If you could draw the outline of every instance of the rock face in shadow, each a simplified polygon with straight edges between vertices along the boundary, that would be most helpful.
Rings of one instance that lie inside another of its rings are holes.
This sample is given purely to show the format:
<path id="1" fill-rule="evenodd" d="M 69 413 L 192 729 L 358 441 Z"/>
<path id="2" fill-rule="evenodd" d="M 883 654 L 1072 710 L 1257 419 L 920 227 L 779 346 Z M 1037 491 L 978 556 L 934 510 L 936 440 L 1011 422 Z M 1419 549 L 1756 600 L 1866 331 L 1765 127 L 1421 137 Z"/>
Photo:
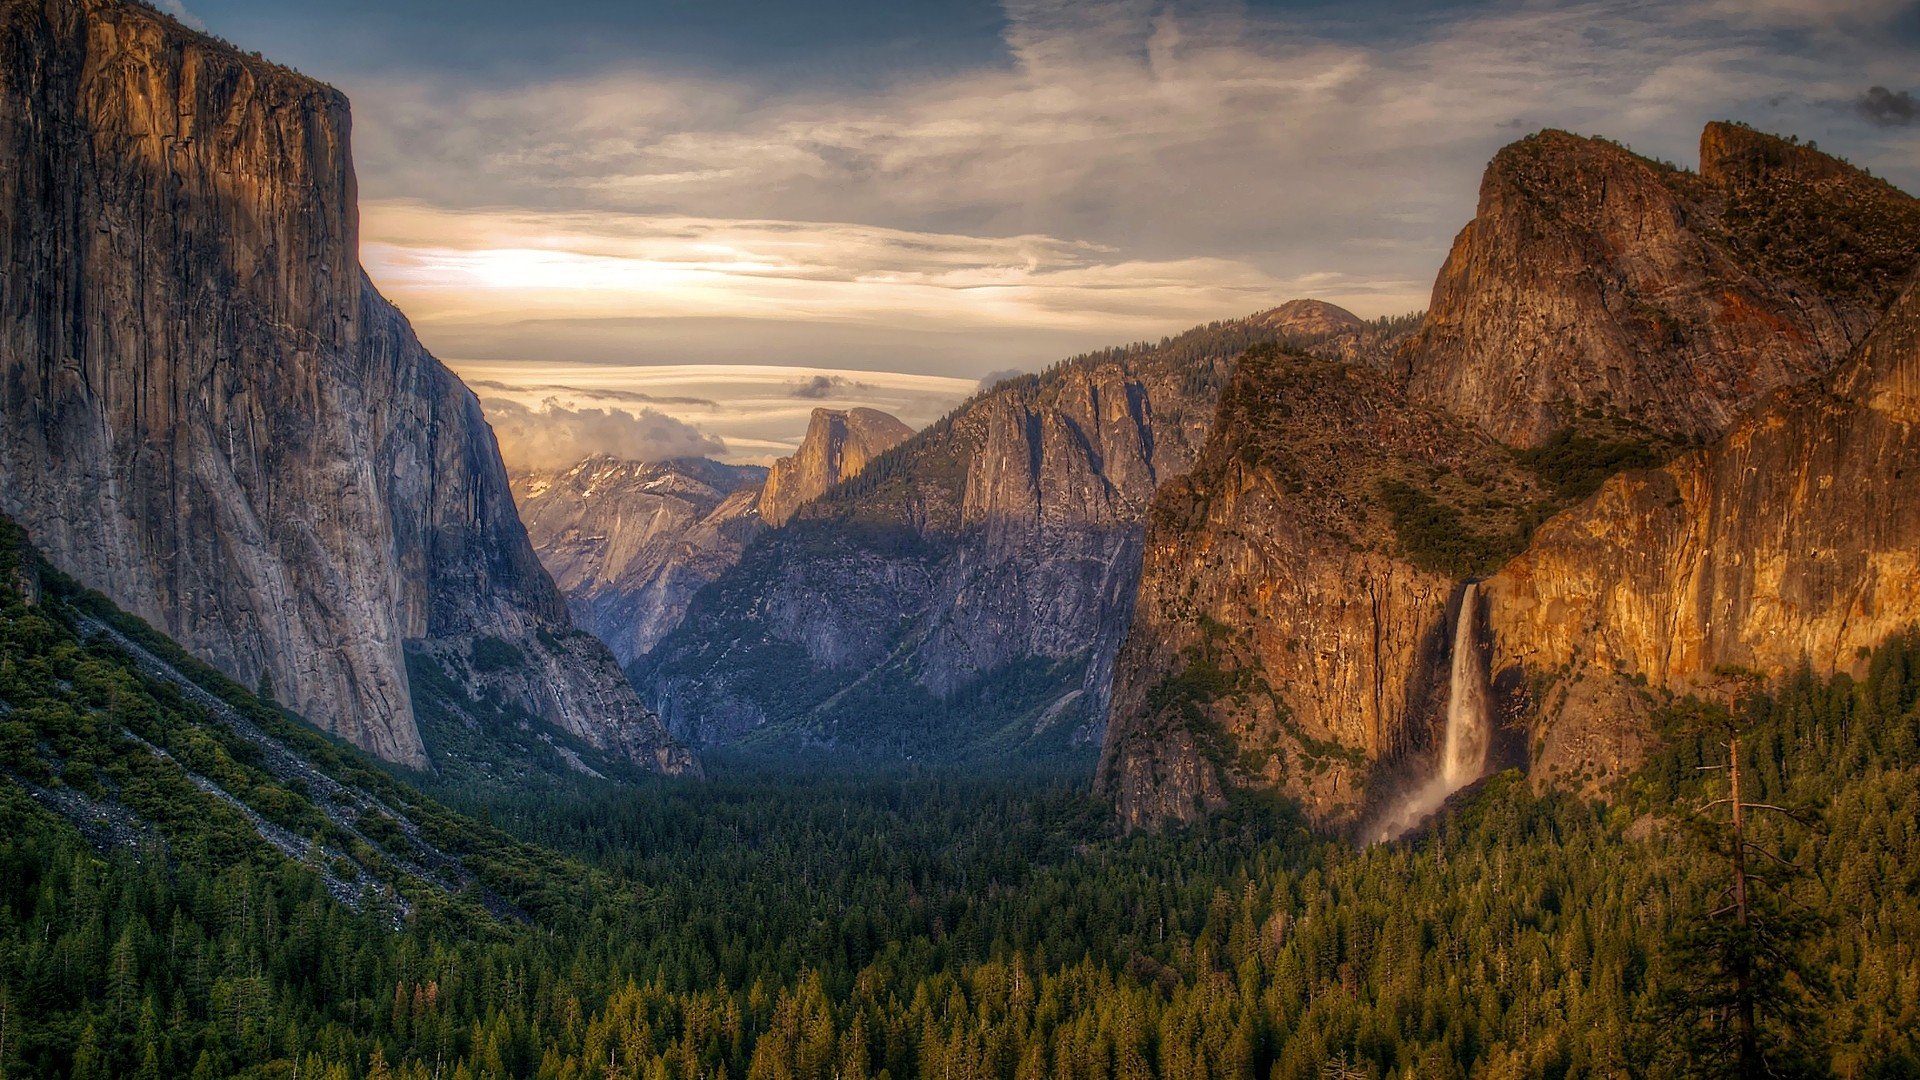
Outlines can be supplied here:
<path id="1" fill-rule="evenodd" d="M 1684 443 L 1711 439 L 1727 428 L 1742 407 L 1772 390 L 1822 375 L 1861 341 L 1911 265 L 1920 226 L 1920 202 L 1832 157 L 1737 125 L 1715 123 L 1704 129 L 1698 175 L 1640 157 L 1613 143 L 1549 130 L 1504 148 L 1486 170 L 1476 218 L 1459 234 L 1438 278 L 1426 323 L 1393 364 L 1413 395 L 1473 421 L 1505 443 L 1536 447 L 1561 430 L 1602 416 Z"/>
<path id="2" fill-rule="evenodd" d="M 880 458 L 751 544 L 739 563 L 696 597 L 685 621 L 634 670 L 649 699 L 680 737 L 699 744 L 744 743 L 779 754 L 829 747 L 918 759 L 1057 750 L 1099 739 L 1114 659 L 1130 619 L 1148 503 L 1156 486 L 1189 468 L 1205 436 L 1231 359 L 1249 345 L 1283 338 L 1296 330 L 1288 318 L 1255 318 L 1216 324 L 1161 343 L 1092 354 L 998 385 Z M 1332 327 L 1344 340 L 1370 333 L 1349 316 Z"/>
<path id="3" fill-rule="evenodd" d="M 1910 288 L 1851 360 L 1827 380 L 1784 391 L 1713 445 L 1659 469 L 1616 476 L 1593 499 L 1542 527 L 1528 551 L 1486 583 L 1496 665 L 1526 672 L 1537 688 L 1535 769 L 1541 777 L 1597 782 L 1637 763 L 1647 732 L 1635 721 L 1648 699 L 1638 686 L 1684 691 L 1719 665 L 1738 665 L 1777 675 L 1806 665 L 1819 674 L 1857 670 L 1866 649 L 1920 619 L 1920 354 L 1920 290 Z"/>
<path id="4" fill-rule="evenodd" d="M 390 760 L 418 766 L 427 762 L 413 713 L 404 652 L 456 657 L 489 638 L 514 645 L 526 666 L 492 675 L 488 692 L 589 742 L 670 772 L 688 765 L 598 645 L 570 631 L 562 599 L 535 559 L 514 509 L 495 444 L 472 394 L 421 347 L 404 318 L 375 291 L 360 269 L 347 101 L 335 90 L 234 50 L 141 7 L 108 0 L 6 0 L 0 13 L 0 303 L 0 509 L 27 525 L 50 559 L 248 685 L 265 683 L 307 718 Z"/>
<path id="5" fill-rule="evenodd" d="M 1262 348 L 1241 356 L 1206 448 L 1190 475 L 1163 486 L 1154 500 L 1134 620 L 1116 666 L 1112 709 L 1096 785 L 1129 828 L 1190 820 L 1222 804 L 1230 788 L 1274 790 L 1297 799 L 1325 826 L 1350 824 L 1367 803 L 1369 781 L 1380 761 L 1429 754 L 1440 730 L 1451 625 L 1458 605 L 1456 579 L 1479 569 L 1471 552 L 1517 548 L 1544 493 L 1503 448 L 1465 422 L 1411 401 L 1376 370 Z"/>
<path id="6" fill-rule="evenodd" d="M 888 413 L 866 408 L 835 410 L 820 408 L 812 412 L 808 430 L 795 454 L 776 461 L 768 472 L 758 500 L 758 514 L 768 525 L 777 527 L 788 522 L 800 505 L 819 497 L 836 484 L 859 473 L 873 459 L 912 436 L 912 429 Z"/>
<path id="7" fill-rule="evenodd" d="M 680 459 L 647 464 L 598 456 L 557 472 L 524 472 L 513 474 L 513 492 L 535 549 L 566 598 L 576 624 L 603 639 L 623 666 L 632 663 L 679 623 L 696 591 L 737 561 L 746 544 L 763 528 L 756 508 L 768 470 L 754 466 L 732 466 L 704 459 Z"/>

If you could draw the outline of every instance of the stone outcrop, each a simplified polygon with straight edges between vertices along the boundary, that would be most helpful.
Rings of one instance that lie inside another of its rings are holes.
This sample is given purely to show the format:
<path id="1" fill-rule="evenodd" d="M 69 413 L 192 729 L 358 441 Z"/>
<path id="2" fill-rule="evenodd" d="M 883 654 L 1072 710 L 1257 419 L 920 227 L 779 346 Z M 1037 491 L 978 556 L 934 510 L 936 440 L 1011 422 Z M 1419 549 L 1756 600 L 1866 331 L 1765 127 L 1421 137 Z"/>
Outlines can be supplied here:
<path id="1" fill-rule="evenodd" d="M 392 761 L 427 763 L 411 702 L 405 652 L 453 656 L 490 637 L 515 646 L 525 667 L 493 675 L 489 692 L 592 743 L 670 772 L 689 766 L 599 647 L 570 633 L 564 604 L 527 544 L 495 445 L 474 396 L 428 353 L 361 272 L 347 102 L 337 91 L 195 33 L 143 7 L 111 0 L 4 0 L 0 5 L 0 287 L 0 509 L 26 524 L 50 559 L 248 685 L 264 684 L 309 719 Z"/>
<path id="2" fill-rule="evenodd" d="M 1369 323 L 1345 309 L 1324 301 L 1312 299 L 1296 299 L 1250 317 L 1254 324 L 1271 328 L 1288 337 L 1293 343 L 1301 345 L 1314 341 L 1361 336 L 1369 329 Z"/>
<path id="3" fill-rule="evenodd" d="M 911 437 L 913 430 L 888 413 L 866 408 L 835 410 L 815 408 L 801 445 L 792 456 L 775 461 L 767 476 L 758 500 L 758 514 L 769 526 L 784 525 L 801 505 L 818 497 L 836 484 L 855 475 L 880 454 Z"/>
<path id="4" fill-rule="evenodd" d="M 1190 475 L 1163 486 L 1154 501 L 1133 624 L 1117 663 L 1111 715 L 1096 783 L 1129 828 L 1191 819 L 1221 804 L 1230 788 L 1276 790 L 1300 800 L 1323 825 L 1349 824 L 1368 802 L 1368 781 L 1381 763 L 1427 755 L 1441 727 L 1449 637 L 1459 599 L 1455 579 L 1474 568 L 1446 545 L 1461 537 L 1485 552 L 1516 545 L 1545 493 L 1505 449 L 1463 421 L 1408 399 L 1377 370 L 1261 348 L 1242 356 L 1205 450 Z"/>
<path id="5" fill-rule="evenodd" d="M 576 624 L 603 639 L 623 666 L 632 663 L 679 623 L 696 591 L 738 561 L 742 549 L 763 527 L 756 508 L 768 470 L 759 467 L 727 465 L 705 459 L 677 459 L 655 463 L 625 461 L 602 456 L 557 472 L 524 472 L 513 475 L 513 492 L 535 549 L 567 600 Z"/>
<path id="6" fill-rule="evenodd" d="M 1507 146 L 1484 174 L 1477 217 L 1459 234 L 1437 280 L 1426 323 L 1392 364 L 1413 395 L 1470 419 L 1503 441 L 1528 447 L 1597 418 L 1623 421 L 1683 444 L 1711 439 L 1727 428 L 1743 406 L 1777 388 L 1823 375 L 1862 339 L 1910 266 L 1920 234 L 1920 203 L 1877 179 L 1807 147 L 1731 124 L 1712 124 L 1703 132 L 1698 175 L 1642 158 L 1613 143 L 1550 130 Z"/>
<path id="7" fill-rule="evenodd" d="M 1722 664 L 1778 675 L 1806 665 L 1817 674 L 1856 671 L 1867 649 L 1920 619 L 1920 437 L 1920 289 L 1910 288 L 1851 359 L 1829 379 L 1784 391 L 1710 447 L 1681 457 L 1661 469 L 1620 475 L 1589 501 L 1542 527 L 1528 551 L 1486 583 L 1496 668 L 1524 675 L 1535 691 L 1535 775 L 1596 783 L 1636 763 L 1648 733 L 1639 720 L 1650 700 L 1641 685 L 1684 692 Z"/>

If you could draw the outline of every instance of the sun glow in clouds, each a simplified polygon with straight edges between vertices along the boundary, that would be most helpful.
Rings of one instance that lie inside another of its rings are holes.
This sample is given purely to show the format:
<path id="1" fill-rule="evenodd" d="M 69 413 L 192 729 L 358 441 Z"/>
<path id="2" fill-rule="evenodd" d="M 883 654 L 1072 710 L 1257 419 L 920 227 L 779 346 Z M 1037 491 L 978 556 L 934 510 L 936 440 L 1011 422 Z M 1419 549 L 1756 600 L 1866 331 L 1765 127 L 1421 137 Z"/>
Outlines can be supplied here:
<path id="1" fill-rule="evenodd" d="M 847 224 L 717 220 L 629 215 L 532 214 L 519 211 L 449 211 L 412 203 L 370 203 L 366 208 L 364 257 L 376 281 L 427 330 L 449 322 L 499 324 L 544 319 L 723 317 L 962 330 L 1019 328 L 1086 333 L 1094 344 L 1148 336 L 1279 302 L 1296 283 L 1277 281 L 1246 264 L 1210 258 L 1126 262 L 1095 246 L 1042 236 L 983 238 L 894 230 Z"/>
<path id="2" fill-rule="evenodd" d="M 1841 0 L 1615 0 L 1444 9 L 1375 26 L 1365 11 L 1250 7 L 1227 0 L 1004 0 L 1003 61 L 852 85 L 779 81 L 755 72 L 620 66 L 501 81 L 406 71 L 355 85 L 366 266 L 437 354 L 481 361 L 771 365 L 979 377 L 1314 296 L 1370 317 L 1421 309 L 1452 235 L 1472 216 L 1476 177 L 1497 147 L 1547 125 L 1609 135 L 1648 153 L 1690 164 L 1701 121 L 1722 115 L 1847 146 L 1852 157 L 1912 187 L 1920 160 L 1920 127 L 1867 126 L 1854 103 L 1867 84 L 1907 85 L 1912 56 L 1874 27 L 1899 5 L 1877 0 L 1840 19 Z M 798 438 L 798 434 L 724 434 L 731 451 Z"/>

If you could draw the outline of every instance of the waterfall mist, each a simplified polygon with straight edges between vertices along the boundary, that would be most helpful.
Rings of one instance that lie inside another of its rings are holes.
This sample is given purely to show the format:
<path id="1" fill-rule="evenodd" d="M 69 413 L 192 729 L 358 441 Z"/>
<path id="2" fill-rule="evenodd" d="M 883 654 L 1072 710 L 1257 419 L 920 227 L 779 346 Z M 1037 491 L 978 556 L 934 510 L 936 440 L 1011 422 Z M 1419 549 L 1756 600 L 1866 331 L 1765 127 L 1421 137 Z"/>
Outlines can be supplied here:
<path id="1" fill-rule="evenodd" d="M 1485 769 L 1491 734 L 1488 679 L 1477 642 L 1477 583 L 1467 583 L 1463 593 L 1452 642 L 1449 687 L 1443 745 L 1432 776 L 1403 795 L 1401 799 L 1384 812 L 1369 837 L 1374 842 L 1397 838 L 1430 815 L 1454 792 L 1479 779 Z"/>

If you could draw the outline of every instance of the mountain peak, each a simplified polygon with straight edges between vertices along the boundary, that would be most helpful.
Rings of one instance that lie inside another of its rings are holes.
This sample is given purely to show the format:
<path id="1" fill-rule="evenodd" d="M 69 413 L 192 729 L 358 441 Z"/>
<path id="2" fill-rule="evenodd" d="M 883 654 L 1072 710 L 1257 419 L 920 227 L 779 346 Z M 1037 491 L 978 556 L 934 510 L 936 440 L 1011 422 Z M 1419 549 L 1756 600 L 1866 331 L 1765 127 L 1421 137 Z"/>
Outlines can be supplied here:
<path id="1" fill-rule="evenodd" d="M 875 409 L 858 407 L 845 410 L 817 408 L 812 412 L 807 433 L 793 456 L 774 462 L 758 502 L 761 516 L 771 526 L 783 525 L 801 505 L 821 495 L 836 484 L 857 474 L 869 461 L 912 436 L 912 429 L 890 414 Z"/>
<path id="2" fill-rule="evenodd" d="M 1479 216 L 1510 207 L 1547 210 L 1590 228 L 1600 227 L 1614 215 L 1606 203 L 1611 195 L 1644 187 L 1667 187 L 1667 179 L 1680 171 L 1639 155 L 1620 144 L 1600 137 L 1585 136 L 1558 129 L 1545 129 L 1502 147 L 1490 161 L 1481 183 Z"/>
<path id="3" fill-rule="evenodd" d="M 1398 365 L 1415 395 L 1474 420 L 1503 442 L 1536 447 L 1568 428 L 1625 416 L 1656 437 L 1688 442 L 1712 439 L 1766 392 L 1822 375 L 1859 342 L 1912 266 L 1920 229 L 1920 202 L 1813 148 L 1730 124 L 1714 124 L 1703 135 L 1701 177 L 1635 154 L 1619 144 L 1555 130 L 1542 131 L 1500 149 L 1486 171 L 1476 218 L 1460 233 L 1439 276 L 1425 325 L 1399 353 Z"/>
<path id="4" fill-rule="evenodd" d="M 1278 330 L 1289 336 L 1320 337 L 1347 332 L 1357 332 L 1366 328 L 1366 322 L 1348 310 L 1322 300 L 1302 298 L 1288 301 L 1276 307 L 1253 315 L 1248 321 L 1254 325 Z"/>

